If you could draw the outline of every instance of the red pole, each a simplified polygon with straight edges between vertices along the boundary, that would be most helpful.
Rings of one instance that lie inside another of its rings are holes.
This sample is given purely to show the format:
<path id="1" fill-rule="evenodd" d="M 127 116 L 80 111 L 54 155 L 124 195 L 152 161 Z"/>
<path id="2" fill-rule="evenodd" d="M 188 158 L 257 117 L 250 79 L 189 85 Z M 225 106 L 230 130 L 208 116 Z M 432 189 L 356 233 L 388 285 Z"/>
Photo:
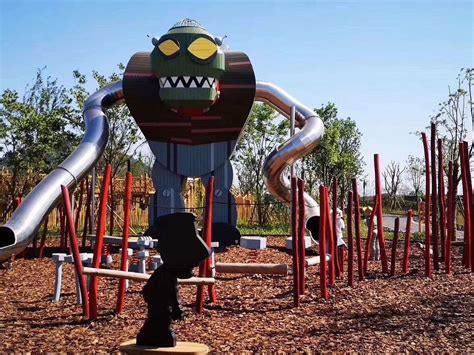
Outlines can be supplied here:
<path id="1" fill-rule="evenodd" d="M 213 175 L 209 182 L 210 185 L 209 188 L 211 192 L 209 195 L 209 199 L 207 203 L 209 203 L 210 207 L 207 215 L 205 233 L 206 242 L 209 248 L 212 249 L 212 235 L 213 229 L 212 231 L 213 219 L 213 203 L 215 188 L 215 179 Z M 208 293 L 211 304 L 217 302 L 217 297 L 215 285 L 208 285 Z M 211 277 L 212 271 L 211 266 L 212 268 L 212 261 L 210 257 L 206 261 L 206 277 Z"/>
<path id="2" fill-rule="evenodd" d="M 336 263 L 335 259 L 336 259 L 335 247 L 333 237 L 333 228 L 332 221 L 330 213 L 331 209 L 330 206 L 329 189 L 327 188 L 325 189 L 326 195 L 326 208 L 327 214 L 326 212 L 327 234 L 328 246 L 331 253 L 331 259 L 329 263 L 329 285 L 334 286 L 336 282 L 336 275 L 335 271 L 336 267 L 335 268 Z"/>
<path id="3" fill-rule="evenodd" d="M 436 124 L 432 122 L 431 125 L 431 143 L 430 147 L 431 153 L 431 168 L 432 190 L 432 232 L 433 254 L 433 264 L 435 270 L 439 270 L 439 258 L 438 235 L 438 218 L 437 214 L 438 210 L 437 208 L 438 204 L 437 191 L 437 184 L 436 161 Z"/>
<path id="4" fill-rule="evenodd" d="M 109 163 L 105 169 L 102 184 L 99 207 L 99 219 L 98 219 L 93 258 L 93 268 L 100 268 L 102 252 L 103 250 L 103 243 L 107 222 L 107 205 L 109 194 L 111 170 L 111 166 Z M 92 320 L 97 318 L 97 308 L 99 281 L 97 277 L 92 275 L 90 278 L 90 319 Z"/>
<path id="5" fill-rule="evenodd" d="M 406 229 L 405 237 L 404 254 L 402 268 L 402 273 L 406 274 L 407 273 L 409 272 L 409 258 L 411 251 L 411 226 L 413 211 L 410 209 L 407 214 L 407 218 Z"/>
<path id="6" fill-rule="evenodd" d="M 376 194 L 378 201 L 378 207 L 376 211 L 377 215 L 377 235 L 379 243 L 381 256 L 382 268 L 382 273 L 388 273 L 388 266 L 386 250 L 385 245 L 384 231 L 383 224 L 383 200 L 381 180 L 379 155 L 374 153 L 375 178 L 375 182 Z"/>
<path id="7" fill-rule="evenodd" d="M 210 248 L 212 237 L 212 223 L 213 205 L 214 187 L 215 185 L 214 180 L 214 176 L 211 176 L 208 182 L 206 189 L 206 201 L 204 217 L 203 237 Z M 203 285 L 197 285 L 196 302 L 197 313 L 202 313 L 204 308 L 204 290 Z M 199 268 L 199 276 L 202 277 L 206 276 L 210 268 L 209 265 L 210 260 L 206 258 L 206 260 L 202 262 Z M 214 289 L 211 291 L 209 288 L 209 295 L 213 303 L 213 295 Z"/>
<path id="8" fill-rule="evenodd" d="M 340 277 L 341 271 L 340 273 L 339 256 L 339 250 L 337 244 L 337 237 L 336 220 L 337 212 L 338 198 L 337 194 L 338 188 L 338 182 L 336 177 L 334 177 L 332 187 L 332 228 L 333 226 L 332 234 L 332 238 L 334 254 L 335 277 Z"/>
<path id="9" fill-rule="evenodd" d="M 298 241 L 299 243 L 298 248 L 299 270 L 299 292 L 301 296 L 305 293 L 306 285 L 306 272 L 305 268 L 306 266 L 305 243 L 305 237 L 304 233 L 305 229 L 305 210 L 304 187 L 304 181 L 298 178 L 297 182 L 298 188 Z"/>
<path id="10" fill-rule="evenodd" d="M 442 140 L 438 138 L 437 142 L 438 152 L 438 184 L 439 188 L 438 195 L 438 199 L 440 215 L 439 217 L 440 233 L 441 255 L 440 260 L 444 261 L 445 253 L 446 229 L 446 221 L 445 208 L 446 204 L 445 199 L 445 193 L 444 172 L 443 153 L 443 149 Z"/>
<path id="11" fill-rule="evenodd" d="M 91 215 L 91 203 L 93 191 L 92 190 L 92 184 L 89 185 L 89 181 L 87 176 L 86 179 L 86 209 L 84 219 L 84 226 L 82 238 L 82 247 L 85 248 L 86 244 L 86 240 L 88 228 L 88 224 L 92 224 L 90 213 Z"/>
<path id="12" fill-rule="evenodd" d="M 355 218 L 354 222 L 355 226 L 355 236 L 357 256 L 359 281 L 362 281 L 364 278 L 363 265 L 362 250 L 360 232 L 360 197 L 358 193 L 357 181 L 354 177 L 352 180 L 352 184 L 354 207 L 355 213 L 354 218 Z"/>
<path id="13" fill-rule="evenodd" d="M 131 210 L 132 195 L 133 181 L 133 175 L 129 170 L 126 175 L 125 191 L 124 204 L 124 219 L 123 232 L 122 245 L 121 264 L 120 269 L 123 271 L 128 271 L 128 241 L 130 232 Z M 121 278 L 119 281 L 118 295 L 116 307 L 116 312 L 120 314 L 123 310 L 125 302 L 126 280 Z"/>
<path id="14" fill-rule="evenodd" d="M 352 218 L 353 216 L 353 192 L 349 190 L 348 195 L 348 207 L 347 220 L 348 252 L 348 267 L 347 271 L 348 277 L 348 286 L 353 287 L 353 259 L 354 255 L 353 236 Z"/>
<path id="15" fill-rule="evenodd" d="M 453 162 L 449 160 L 448 185 L 447 218 L 447 231 L 446 246 L 445 250 L 446 252 L 445 259 L 445 263 L 446 273 L 450 275 L 452 267 L 451 248 L 451 243 L 454 232 L 454 211 L 455 201 L 454 194 L 454 185 Z"/>
<path id="16" fill-rule="evenodd" d="M 327 273 L 326 250 L 327 247 L 326 242 L 326 220 L 327 220 L 326 216 L 327 212 L 326 205 L 326 194 L 324 185 L 319 187 L 320 199 L 320 213 L 319 236 L 319 241 L 320 263 L 320 287 L 321 297 L 328 300 L 329 296 L 327 286 Z"/>
<path id="17" fill-rule="evenodd" d="M 465 264 L 466 268 L 472 268 L 473 253 L 474 248 L 472 248 L 473 238 L 471 231 L 472 228 L 471 223 L 471 212 L 472 184 L 470 170 L 468 147 L 468 143 L 463 141 L 460 145 L 461 161 L 461 168 L 463 188 L 463 198 L 465 214 L 464 221 L 464 235 L 465 247 L 464 245 Z"/>
<path id="18" fill-rule="evenodd" d="M 426 177 L 426 188 L 425 195 L 426 193 L 425 214 L 425 276 L 431 278 L 432 276 L 431 259 L 430 248 L 431 244 L 430 225 L 430 209 L 431 205 L 430 186 L 430 163 L 428 143 L 426 133 L 422 132 L 422 138 L 423 142 L 425 163 Z"/>
<path id="19" fill-rule="evenodd" d="M 294 307 L 298 307 L 299 305 L 300 286 L 299 284 L 300 278 L 299 257 L 298 228 L 298 223 L 297 219 L 298 213 L 298 202 L 297 179 L 294 175 L 291 179 L 291 191 L 292 195 L 291 208 L 291 221 L 292 243 L 292 257 L 293 279 L 293 293 Z"/>
<path id="20" fill-rule="evenodd" d="M 111 174 L 110 179 L 110 209 L 109 226 L 109 230 L 110 236 L 113 236 L 114 224 L 114 206 L 115 208 L 114 199 L 114 190 L 113 177 Z"/>
<path id="21" fill-rule="evenodd" d="M 70 243 L 74 260 L 74 265 L 77 277 L 79 282 L 80 290 L 82 298 L 83 316 L 88 319 L 89 316 L 89 297 L 87 291 L 86 285 L 86 281 L 85 277 L 83 273 L 83 268 L 78 245 L 76 232 L 74 226 L 74 221 L 70 198 L 69 191 L 67 187 L 61 184 L 61 188 L 63 197 L 63 205 L 65 209 L 65 214 L 68 222 L 67 224 L 69 231 Z"/>
<path id="22" fill-rule="evenodd" d="M 399 217 L 396 217 L 395 220 L 394 238 L 392 242 L 391 261 L 390 276 L 394 276 L 395 274 L 395 269 L 396 255 L 397 247 L 399 236 L 399 226 L 400 222 Z"/>
<path id="23" fill-rule="evenodd" d="M 365 276 L 367 274 L 368 266 L 368 260 L 372 250 L 373 240 L 373 232 L 375 221 L 375 215 L 378 207 L 379 201 L 376 197 L 376 199 L 375 204 L 370 217 L 370 220 L 368 228 L 368 236 L 366 242 L 365 252 L 364 257 L 363 271 Z"/>

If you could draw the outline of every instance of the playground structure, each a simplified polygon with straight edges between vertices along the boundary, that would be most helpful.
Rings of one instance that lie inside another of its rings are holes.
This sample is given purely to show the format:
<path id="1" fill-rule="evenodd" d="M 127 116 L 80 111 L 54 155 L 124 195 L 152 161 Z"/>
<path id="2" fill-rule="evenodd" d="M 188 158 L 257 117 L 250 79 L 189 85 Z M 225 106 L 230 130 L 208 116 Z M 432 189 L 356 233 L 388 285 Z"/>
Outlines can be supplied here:
<path id="1" fill-rule="evenodd" d="M 352 183 L 353 190 L 347 195 L 348 253 L 347 260 L 337 246 L 335 223 L 336 207 L 345 196 L 339 196 L 337 180 L 333 183 L 331 190 L 323 185 L 320 189 L 320 212 L 315 202 L 304 190 L 304 181 L 293 176 L 290 184 L 284 181 L 283 170 L 312 149 L 321 138 L 323 129 L 319 120 L 312 112 L 274 85 L 256 82 L 255 100 L 269 103 L 285 115 L 294 118 L 301 130 L 282 146 L 270 154 L 265 165 L 266 182 L 269 190 L 282 200 L 291 203 L 292 259 L 293 303 L 296 308 L 300 305 L 300 296 L 307 292 L 307 268 L 319 264 L 320 276 L 319 284 L 322 298 L 328 299 L 337 279 L 343 279 L 346 267 L 348 287 L 354 285 L 354 260 L 357 256 L 359 282 L 366 278 L 373 242 L 378 243 L 381 254 L 381 270 L 384 275 L 394 276 L 397 270 L 396 249 L 401 239 L 400 220 L 396 219 L 390 259 L 387 252 L 383 223 L 383 210 L 379 155 L 374 156 L 376 183 L 375 205 L 369 218 L 369 227 L 366 242 L 363 247 L 361 233 L 360 198 L 355 177 Z M 100 155 L 100 149 L 104 148 L 107 134 L 105 108 L 122 101 L 124 96 L 120 83 L 116 83 L 94 94 L 86 103 L 84 114 L 87 123 L 85 138 L 75 153 L 59 168 L 52 173 L 23 201 L 16 201 L 17 208 L 11 220 L 0 229 L 0 237 L 2 242 L 1 257 L 6 258 L 24 249 L 42 223 L 41 213 L 44 219 L 62 196 L 71 251 L 74 260 L 81 260 L 78 238 L 78 217 L 74 218 L 69 192 L 78 184 Z M 443 168 L 436 169 L 436 128 L 432 126 L 430 147 L 427 138 L 423 133 L 426 168 L 426 210 L 425 275 L 432 278 L 433 270 L 440 270 L 443 261 L 446 273 L 453 273 L 451 250 L 455 232 L 454 219 L 455 189 L 453 189 L 454 163 L 449 162 L 448 187 L 448 196 L 445 202 Z M 82 300 L 84 318 L 93 319 L 99 316 L 98 301 L 99 277 L 111 277 L 120 279 L 117 301 L 116 312 L 120 313 L 123 309 L 125 301 L 126 280 L 145 281 L 150 277 L 146 273 L 128 272 L 130 219 L 133 179 L 129 171 L 124 188 L 124 210 L 121 264 L 119 270 L 107 270 L 100 267 L 106 241 L 105 236 L 108 198 L 111 180 L 110 168 L 106 168 L 102 184 L 92 267 L 83 267 L 82 262 L 74 263 Z M 290 271 L 286 264 L 227 263 L 214 262 L 210 258 L 200 265 L 198 276 L 187 280 L 179 280 L 180 284 L 196 286 L 196 309 L 200 314 L 204 309 L 206 285 L 210 303 L 217 302 L 218 273 L 287 275 Z M 466 142 L 460 146 L 463 190 L 469 192 L 462 195 L 466 216 L 464 236 L 464 266 L 474 271 L 474 249 L 472 240 L 474 220 L 470 171 Z M 215 177 L 211 175 L 207 181 L 203 237 L 208 246 L 212 248 L 213 216 L 215 209 L 213 201 L 216 196 Z M 401 274 L 407 274 L 410 270 L 410 264 L 412 211 L 408 211 Z M 311 234 L 319 237 L 319 256 L 306 258 L 304 240 L 306 228 L 311 229 Z M 307 227 L 307 220 L 320 213 L 318 230 Z M 55 198 L 57 183 L 60 187 L 60 195 Z M 92 279 L 87 288 L 86 275 Z M 169 212 L 174 211 L 174 207 L 168 206 Z M 157 216 L 155 207 L 151 215 Z M 440 216 L 436 213 L 440 204 Z M 444 165 L 439 159 L 439 168 Z M 442 146 L 438 140 L 438 150 Z M 83 247 L 86 240 L 84 234 Z"/>

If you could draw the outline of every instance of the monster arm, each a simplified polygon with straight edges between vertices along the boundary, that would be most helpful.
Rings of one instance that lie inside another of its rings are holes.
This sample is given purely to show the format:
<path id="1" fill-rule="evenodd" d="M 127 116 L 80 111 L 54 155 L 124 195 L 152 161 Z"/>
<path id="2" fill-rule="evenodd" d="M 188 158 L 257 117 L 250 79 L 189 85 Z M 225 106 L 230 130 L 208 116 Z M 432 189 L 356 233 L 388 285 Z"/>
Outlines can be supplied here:
<path id="1" fill-rule="evenodd" d="M 263 170 L 264 178 L 268 189 L 271 193 L 282 201 L 287 203 L 291 202 L 291 191 L 289 179 L 283 173 L 285 168 L 312 151 L 318 145 L 322 138 L 324 133 L 324 124 L 317 114 L 312 110 L 301 103 L 282 89 L 272 83 L 262 82 L 257 82 L 255 101 L 267 103 L 287 118 L 290 116 L 291 107 L 295 107 L 295 116 L 296 126 L 301 129 L 287 141 L 270 153 L 265 162 Z M 307 207 L 307 218 L 315 215 L 319 215 L 319 209 L 317 203 L 312 197 L 305 193 L 305 203 Z"/>
<path id="2" fill-rule="evenodd" d="M 85 123 L 85 134 L 80 144 L 70 156 L 46 177 L 31 191 L 23 202 L 16 210 L 10 220 L 4 225 L 0 227 L 0 261 L 5 259 L 23 250 L 33 238 L 43 220 L 56 205 L 61 197 L 61 185 L 70 186 L 76 185 L 95 164 L 102 154 L 106 146 L 109 134 L 109 126 L 104 111 L 108 108 L 123 101 L 122 81 L 120 81 L 109 85 L 97 91 L 88 98 L 83 109 L 83 115 Z"/>

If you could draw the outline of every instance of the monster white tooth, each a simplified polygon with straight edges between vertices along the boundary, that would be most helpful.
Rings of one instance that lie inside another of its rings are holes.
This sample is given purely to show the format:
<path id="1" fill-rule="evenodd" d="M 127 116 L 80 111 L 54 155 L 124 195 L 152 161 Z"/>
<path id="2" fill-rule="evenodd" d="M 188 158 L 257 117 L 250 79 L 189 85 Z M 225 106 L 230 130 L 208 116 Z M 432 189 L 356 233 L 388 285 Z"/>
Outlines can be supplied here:
<path id="1" fill-rule="evenodd" d="M 184 86 L 181 80 L 179 80 L 176 86 L 178 88 L 183 88 Z"/>
<path id="2" fill-rule="evenodd" d="M 171 88 L 171 85 L 169 81 L 167 79 L 163 87 L 166 88 Z"/>
<path id="3" fill-rule="evenodd" d="M 209 83 L 206 81 L 208 80 L 204 81 L 203 85 L 201 86 L 204 88 L 210 88 Z"/>
<path id="4" fill-rule="evenodd" d="M 196 88 L 197 86 L 194 80 L 192 80 L 189 86 L 191 88 Z"/>

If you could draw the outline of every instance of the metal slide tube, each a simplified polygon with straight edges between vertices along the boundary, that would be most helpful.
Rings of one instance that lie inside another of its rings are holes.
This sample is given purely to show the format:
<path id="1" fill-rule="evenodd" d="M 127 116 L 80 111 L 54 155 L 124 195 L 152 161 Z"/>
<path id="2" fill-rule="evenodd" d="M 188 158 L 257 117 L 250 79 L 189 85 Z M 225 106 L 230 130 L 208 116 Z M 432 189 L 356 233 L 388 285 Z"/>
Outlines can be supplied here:
<path id="1" fill-rule="evenodd" d="M 0 227 L 0 261 L 20 252 L 29 244 L 44 219 L 60 200 L 61 196 L 61 184 L 70 187 L 76 185 L 95 164 L 102 154 L 106 146 L 109 134 L 109 125 L 104 111 L 108 108 L 123 101 L 122 80 L 109 85 L 97 91 L 88 98 L 84 106 L 83 115 L 85 123 L 85 134 L 80 144 L 69 157 L 38 184 L 28 195 L 21 205 L 13 214 L 10 220 L 4 225 Z"/>
<path id="2" fill-rule="evenodd" d="M 287 203 L 291 203 L 291 192 L 290 181 L 283 173 L 284 169 L 313 150 L 320 142 L 324 133 L 324 125 L 322 121 L 315 112 L 301 103 L 282 89 L 272 83 L 260 82 L 256 82 L 256 95 L 255 100 L 269 104 L 284 116 L 289 118 L 291 113 L 291 107 L 295 106 L 295 124 L 301 130 L 294 135 L 286 142 L 270 153 L 265 162 L 263 172 L 265 182 L 269 191 L 283 202 Z M 306 192 L 304 196 L 307 209 L 307 218 L 315 215 L 319 215 L 319 207 L 315 200 L 309 195 Z"/>

